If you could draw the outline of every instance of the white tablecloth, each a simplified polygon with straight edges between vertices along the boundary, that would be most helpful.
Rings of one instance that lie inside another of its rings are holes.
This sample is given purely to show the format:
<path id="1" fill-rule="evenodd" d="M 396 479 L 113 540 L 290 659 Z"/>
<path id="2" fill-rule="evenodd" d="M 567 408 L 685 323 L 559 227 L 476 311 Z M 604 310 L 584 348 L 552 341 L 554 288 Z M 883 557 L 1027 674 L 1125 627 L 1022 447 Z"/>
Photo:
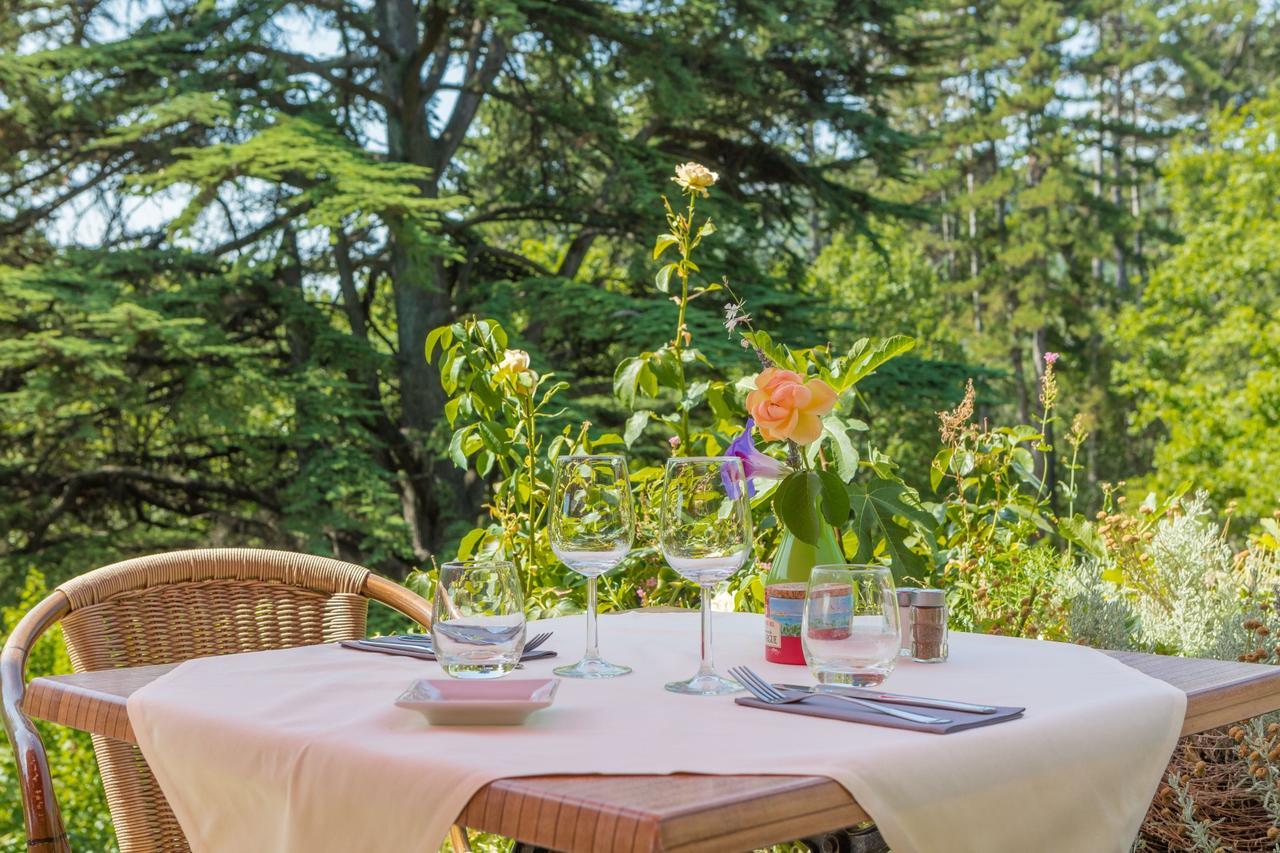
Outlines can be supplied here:
<path id="1" fill-rule="evenodd" d="M 737 707 L 731 697 L 689 697 L 665 692 L 663 682 L 693 674 L 698 648 L 698 615 L 631 613 L 601 618 L 601 645 L 606 658 L 634 667 L 632 676 L 593 682 L 564 679 L 555 704 L 517 728 L 436 727 L 391 703 L 416 678 L 443 676 L 438 664 L 323 646 L 202 659 L 185 663 L 131 696 L 127 708 L 138 742 L 195 851 L 435 851 L 471 795 L 495 778 L 555 773 L 652 774 L 674 773 L 823 775 L 843 784 L 873 818 L 895 853 L 1096 853 L 1128 850 L 1172 751 L 1185 714 L 1185 694 L 1088 648 L 976 635 L 952 635 L 950 662 L 938 665 L 901 663 L 885 684 L 885 690 L 1028 708 L 1023 719 L 943 736 Z M 715 614 L 717 665 L 747 664 L 776 681 L 809 681 L 805 669 L 765 664 L 760 615 Z M 553 630 L 558 659 L 527 664 L 524 676 L 547 675 L 553 666 L 576 659 L 585 638 L 583 616 L 537 622 L 533 630 Z"/>

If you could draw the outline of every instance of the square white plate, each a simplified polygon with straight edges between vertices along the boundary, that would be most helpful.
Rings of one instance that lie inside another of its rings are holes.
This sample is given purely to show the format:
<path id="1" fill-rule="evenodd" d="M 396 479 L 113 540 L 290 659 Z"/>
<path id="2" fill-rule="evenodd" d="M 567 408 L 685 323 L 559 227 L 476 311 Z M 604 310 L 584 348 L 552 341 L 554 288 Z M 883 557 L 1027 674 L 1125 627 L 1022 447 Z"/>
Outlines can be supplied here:
<path id="1" fill-rule="evenodd" d="M 476 726 L 519 725 L 533 712 L 551 705 L 559 684 L 559 678 L 499 679 L 488 681 L 471 681 L 451 679 L 424 679 L 414 682 L 395 702 L 396 706 L 421 712 L 432 725 L 471 725 Z"/>

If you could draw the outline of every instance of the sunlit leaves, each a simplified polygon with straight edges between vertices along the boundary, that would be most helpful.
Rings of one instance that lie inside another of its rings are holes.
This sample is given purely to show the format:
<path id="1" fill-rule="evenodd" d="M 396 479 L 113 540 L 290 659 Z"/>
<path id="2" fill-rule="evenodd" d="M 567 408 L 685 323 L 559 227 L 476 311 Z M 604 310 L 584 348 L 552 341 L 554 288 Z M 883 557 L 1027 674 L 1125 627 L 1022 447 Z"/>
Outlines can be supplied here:
<path id="1" fill-rule="evenodd" d="M 936 524 L 935 519 L 920 506 L 914 494 L 901 481 L 878 479 L 866 483 L 856 482 L 848 487 L 851 511 L 852 531 L 856 537 L 856 551 L 852 559 L 857 563 L 871 562 L 881 554 L 886 555 L 897 578 L 927 576 L 931 568 L 927 560 L 909 540 L 927 538 Z"/>
<path id="2" fill-rule="evenodd" d="M 798 539 L 815 546 L 820 536 L 820 525 L 824 522 L 839 529 L 847 520 L 850 512 L 849 497 L 840 478 L 832 471 L 796 471 L 782 481 L 774 493 L 772 503 L 774 513 Z"/>

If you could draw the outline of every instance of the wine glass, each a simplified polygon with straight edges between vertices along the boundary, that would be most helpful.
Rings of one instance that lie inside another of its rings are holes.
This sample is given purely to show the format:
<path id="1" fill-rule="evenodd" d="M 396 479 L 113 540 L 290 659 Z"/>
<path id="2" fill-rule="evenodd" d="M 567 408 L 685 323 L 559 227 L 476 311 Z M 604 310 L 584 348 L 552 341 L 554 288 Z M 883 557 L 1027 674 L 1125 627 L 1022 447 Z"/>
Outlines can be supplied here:
<path id="1" fill-rule="evenodd" d="M 741 462 L 737 457 L 692 457 L 668 459 L 666 466 L 661 504 L 660 543 L 665 558 L 674 570 L 701 586 L 701 666 L 691 679 L 665 684 L 666 689 L 673 692 L 697 695 L 719 695 L 743 689 L 737 682 L 715 672 L 713 662 L 710 599 L 715 586 L 741 568 L 750 553 L 752 532 L 746 480 Z"/>
<path id="2" fill-rule="evenodd" d="M 633 540 L 635 521 L 626 460 L 619 455 L 576 455 L 559 457 L 555 464 L 552 501 L 549 518 L 549 538 L 554 554 L 571 569 L 588 578 L 587 641 L 584 657 L 576 663 L 556 668 L 554 672 L 560 676 L 594 679 L 624 675 L 631 672 L 631 668 L 602 660 L 598 648 L 597 600 L 597 577 L 617 566 L 629 552 Z"/>
<path id="3" fill-rule="evenodd" d="M 432 642 L 438 660 L 446 673 L 454 678 L 473 679 L 497 678 L 513 671 L 519 664 L 526 637 L 523 592 L 514 565 L 508 560 L 446 562 L 441 568 L 434 599 L 434 617 L 431 624 Z"/>
<path id="4" fill-rule="evenodd" d="M 807 586 L 802 618 L 801 634 L 806 661 L 812 673 L 821 685 L 876 686 L 894 669 L 900 646 L 899 611 L 891 573 L 887 567 L 859 565 L 821 565 L 813 569 Z"/>

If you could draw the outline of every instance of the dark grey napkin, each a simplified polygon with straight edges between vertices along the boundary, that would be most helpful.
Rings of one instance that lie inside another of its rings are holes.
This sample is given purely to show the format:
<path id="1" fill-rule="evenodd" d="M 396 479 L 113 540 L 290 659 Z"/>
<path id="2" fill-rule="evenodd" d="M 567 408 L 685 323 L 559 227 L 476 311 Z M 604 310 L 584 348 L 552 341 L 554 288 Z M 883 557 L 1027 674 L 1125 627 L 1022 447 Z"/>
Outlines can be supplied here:
<path id="1" fill-rule="evenodd" d="M 348 640 L 339 643 L 342 647 L 362 651 L 411 657 L 423 660 L 435 661 L 437 659 L 433 652 L 424 649 L 418 650 L 382 645 L 372 641 Z M 540 648 L 522 655 L 521 661 L 532 661 L 555 657 L 557 652 Z"/>
<path id="2" fill-rule="evenodd" d="M 1018 707 L 997 706 L 996 713 L 984 714 L 901 705 L 885 702 L 875 703 L 908 712 L 949 719 L 949 724 L 922 724 L 871 711 L 833 697 L 817 695 L 802 702 L 779 705 L 772 705 L 749 696 L 736 698 L 736 703 L 744 706 L 817 717 L 938 734 L 948 734 L 962 730 L 1006 722 L 1020 717 L 1025 709 Z M 786 696 L 797 695 L 799 691 L 782 689 Z"/>

